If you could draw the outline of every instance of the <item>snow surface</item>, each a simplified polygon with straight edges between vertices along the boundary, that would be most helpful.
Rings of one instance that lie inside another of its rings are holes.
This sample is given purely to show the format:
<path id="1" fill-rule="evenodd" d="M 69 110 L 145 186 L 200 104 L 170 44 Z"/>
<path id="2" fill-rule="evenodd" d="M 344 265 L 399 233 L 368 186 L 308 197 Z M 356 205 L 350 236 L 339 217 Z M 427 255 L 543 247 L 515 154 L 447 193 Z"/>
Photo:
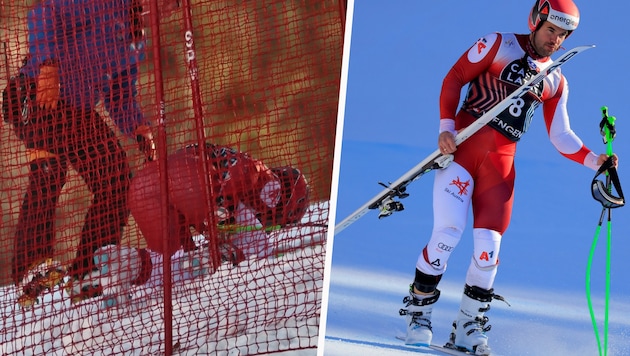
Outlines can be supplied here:
<path id="1" fill-rule="evenodd" d="M 586 276 L 590 250 L 594 248 L 590 288 L 600 340 L 604 344 L 607 248 L 610 248 L 610 292 L 607 348 L 603 354 L 619 356 L 630 355 L 630 235 L 630 206 L 613 210 L 610 245 L 606 238 L 606 221 L 595 242 L 595 234 L 602 207 L 591 197 L 590 184 L 595 172 L 561 157 L 549 142 L 540 110 L 536 111 L 530 128 L 519 143 L 516 159 L 516 190 L 512 221 L 503 239 L 494 293 L 504 296 L 511 306 L 495 300 L 487 315 L 493 328 L 488 333 L 491 347 L 499 355 L 557 355 L 598 356 L 598 345 L 588 309 Z M 339 222 L 383 189 L 377 182 L 392 182 L 436 149 L 441 81 L 454 62 L 479 36 L 496 31 L 527 31 L 526 18 L 534 2 L 497 2 L 493 0 L 428 2 L 407 0 L 353 2 L 352 36 L 344 114 L 337 201 L 330 213 Z M 430 172 L 409 186 L 410 197 L 403 200 L 405 210 L 380 220 L 373 210 L 329 241 L 332 258 L 325 322 L 318 353 L 327 355 L 418 355 L 402 349 L 403 343 L 394 337 L 405 332 L 404 318 L 398 313 L 413 277 L 417 257 L 429 238 L 432 226 L 431 194 L 434 174 Z M 619 70 L 626 67 L 628 44 L 622 46 L 617 31 L 623 32 L 623 3 L 609 3 L 604 8 L 597 2 L 582 1 L 578 4 L 582 18 L 579 29 L 564 43 L 565 48 L 594 43 L 597 47 L 575 58 L 562 69 L 570 82 L 571 94 L 568 106 L 572 128 L 590 149 L 602 154 L 606 149 L 599 132 L 602 105 L 608 106 L 610 115 L 617 116 L 617 133 L 613 151 L 620 157 L 619 176 L 627 192 L 630 151 L 630 108 L 627 104 L 627 73 Z M 442 294 L 433 311 L 434 341 L 445 343 L 457 312 L 472 251 L 470 222 L 439 286 Z M 378 343 L 399 345 L 395 348 L 373 346 Z"/>
<path id="2" fill-rule="evenodd" d="M 314 355 L 316 350 L 323 284 L 325 242 L 328 202 L 312 207 L 306 215 L 311 226 L 279 230 L 271 235 L 280 247 L 276 256 L 265 259 L 251 258 L 234 267 L 226 262 L 214 274 L 174 284 L 173 293 L 173 330 L 174 350 L 176 355 L 246 355 L 260 353 L 274 353 L 290 355 Z M 98 297 L 73 305 L 59 286 L 52 293 L 44 294 L 44 300 L 31 309 L 24 309 L 16 303 L 16 287 L 0 288 L 1 310 L 0 355 L 164 355 L 164 326 L 162 316 L 165 302 L 160 292 L 140 286 L 133 289 L 131 303 L 119 307 L 103 309 Z"/>

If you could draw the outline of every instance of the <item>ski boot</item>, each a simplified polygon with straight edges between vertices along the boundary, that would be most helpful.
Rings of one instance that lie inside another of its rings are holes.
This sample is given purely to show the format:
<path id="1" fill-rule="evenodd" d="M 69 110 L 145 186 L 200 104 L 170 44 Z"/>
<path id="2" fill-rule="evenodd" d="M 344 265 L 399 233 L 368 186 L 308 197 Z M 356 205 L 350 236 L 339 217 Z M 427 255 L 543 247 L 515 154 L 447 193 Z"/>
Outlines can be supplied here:
<path id="1" fill-rule="evenodd" d="M 485 356 L 491 355 L 491 350 L 488 344 L 488 338 L 486 334 L 491 329 L 491 325 L 487 325 L 488 317 L 484 315 L 490 308 L 490 303 L 493 298 L 505 301 L 503 297 L 493 294 L 493 289 L 487 290 L 479 287 L 466 285 L 460 306 L 460 310 L 457 318 L 453 323 L 453 328 L 448 343 L 444 346 L 474 355 Z"/>
<path id="2" fill-rule="evenodd" d="M 234 267 L 235 267 L 246 259 L 245 255 L 241 249 L 231 242 L 223 242 L 219 247 L 222 262 L 228 262 Z"/>
<path id="3" fill-rule="evenodd" d="M 72 303 L 76 304 L 86 300 L 98 297 L 103 294 L 103 289 L 98 280 L 96 275 L 98 271 L 93 271 L 81 278 L 73 277 L 66 285 L 66 291 L 70 298 Z"/>
<path id="4" fill-rule="evenodd" d="M 93 257 L 94 269 L 90 272 L 81 278 L 74 278 L 67 289 L 73 303 L 78 303 L 85 300 L 100 297 L 102 297 L 103 308 L 113 307 L 128 302 L 130 299 L 129 290 L 133 281 L 137 278 L 140 272 L 141 262 L 138 251 L 133 248 L 123 247 L 116 245 L 107 245 L 96 250 Z"/>
<path id="5" fill-rule="evenodd" d="M 239 264 L 247 259 L 243 251 L 231 241 L 231 233 L 221 232 L 218 239 L 219 245 L 219 252 L 221 263 L 230 263 L 234 267 L 238 266 Z M 209 259 L 210 252 L 209 248 L 210 248 L 209 240 L 206 235 L 201 235 L 202 239 L 196 243 L 197 247 L 197 250 L 206 250 L 204 259 Z"/>
<path id="6" fill-rule="evenodd" d="M 211 274 L 210 271 L 214 271 L 213 266 L 211 266 L 209 256 L 209 250 L 202 248 L 197 248 L 199 249 L 183 252 L 173 258 L 173 281 L 188 280 Z"/>
<path id="7" fill-rule="evenodd" d="M 131 300 L 130 290 L 134 281 L 139 277 L 142 266 L 142 262 L 140 254 L 136 248 L 132 248 L 115 245 L 107 245 L 96 250 L 94 254 L 94 264 L 98 271 L 98 277 L 103 288 L 103 307 L 108 308 L 118 306 L 126 303 Z"/>
<path id="8" fill-rule="evenodd" d="M 61 264 L 61 263 L 50 258 L 46 258 L 43 262 L 33 264 L 33 267 L 29 269 L 20 286 L 22 292 L 18 297 L 18 303 L 23 307 L 27 308 L 39 303 L 39 298 L 45 291 L 51 291 L 54 287 L 63 283 L 63 279 L 66 273 Z"/>
<path id="9" fill-rule="evenodd" d="M 425 346 L 430 346 L 432 339 L 432 335 L 431 316 L 434 303 L 439 299 L 440 291 L 436 289 L 435 294 L 427 296 L 423 296 L 413 293 L 413 283 L 410 287 L 409 295 L 402 300 L 406 308 L 401 308 L 398 313 L 402 316 L 406 316 L 407 330 L 405 341 L 406 345 Z"/>

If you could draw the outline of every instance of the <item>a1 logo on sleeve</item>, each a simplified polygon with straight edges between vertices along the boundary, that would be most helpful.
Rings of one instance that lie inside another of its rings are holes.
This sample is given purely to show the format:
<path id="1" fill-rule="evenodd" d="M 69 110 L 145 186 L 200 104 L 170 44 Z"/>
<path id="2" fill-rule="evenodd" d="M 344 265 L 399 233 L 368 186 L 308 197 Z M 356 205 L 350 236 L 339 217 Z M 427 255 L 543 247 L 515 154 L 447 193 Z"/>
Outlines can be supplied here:
<path id="1" fill-rule="evenodd" d="M 493 46 L 497 38 L 497 34 L 493 34 L 480 38 L 470 49 L 467 56 L 468 60 L 472 63 L 476 63 L 482 60 L 487 54 Z"/>

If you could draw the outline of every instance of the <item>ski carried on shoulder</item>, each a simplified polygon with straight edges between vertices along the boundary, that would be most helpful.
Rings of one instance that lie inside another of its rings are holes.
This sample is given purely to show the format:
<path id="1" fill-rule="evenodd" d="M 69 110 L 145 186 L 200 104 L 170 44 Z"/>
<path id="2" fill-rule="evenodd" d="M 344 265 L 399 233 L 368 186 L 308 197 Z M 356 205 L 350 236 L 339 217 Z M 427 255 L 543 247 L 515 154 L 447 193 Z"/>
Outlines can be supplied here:
<path id="1" fill-rule="evenodd" d="M 397 211 L 403 211 L 403 204 L 398 200 L 410 196 L 405 190 L 409 184 L 425 174 L 435 169 L 444 168 L 454 159 L 450 154 L 444 155 L 437 149 L 414 167 L 392 183 L 388 185 L 378 182 L 386 188 L 335 226 L 335 234 L 339 233 L 366 214 L 370 210 L 379 209 L 379 218 L 386 217 Z M 578 54 L 588 49 L 595 47 L 594 44 L 576 47 L 564 53 L 550 65 L 532 77 L 507 97 L 485 113 L 470 125 L 458 133 L 455 138 L 455 144 L 459 145 L 487 124 L 502 112 L 513 105 L 517 105 L 519 99 L 543 81 L 548 75 Z"/>

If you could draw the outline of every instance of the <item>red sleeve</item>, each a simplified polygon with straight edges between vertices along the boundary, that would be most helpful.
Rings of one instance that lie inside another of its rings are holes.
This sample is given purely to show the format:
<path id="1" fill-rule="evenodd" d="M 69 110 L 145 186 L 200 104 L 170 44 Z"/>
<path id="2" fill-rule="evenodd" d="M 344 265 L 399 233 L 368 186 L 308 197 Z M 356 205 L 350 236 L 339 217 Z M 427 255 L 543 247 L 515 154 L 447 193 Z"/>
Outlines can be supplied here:
<path id="1" fill-rule="evenodd" d="M 560 74 L 558 88 L 551 98 L 545 100 L 543 104 L 543 116 L 545 123 L 547 132 L 554 146 L 563 156 L 580 164 L 585 164 L 585 160 L 591 151 L 583 143 L 571 129 L 569 121 L 567 109 L 568 93 L 569 90 L 564 76 Z"/>
<path id="2" fill-rule="evenodd" d="M 564 76 L 561 76 L 557 91 L 551 98 L 544 100 L 542 110 L 546 128 L 548 135 L 552 136 L 552 124 L 556 113 L 559 109 L 566 110 L 566 106 L 559 106 L 561 97 L 563 99 L 564 89 L 565 85 Z"/>
<path id="3" fill-rule="evenodd" d="M 591 153 L 591 150 L 586 147 L 587 146 L 582 146 L 579 151 L 576 152 L 571 154 L 561 153 L 563 156 L 576 162 L 582 165 L 586 165 L 585 162 L 586 157 Z"/>
<path id="4" fill-rule="evenodd" d="M 440 97 L 440 118 L 449 119 L 454 119 L 459 104 L 461 91 L 464 86 L 472 80 L 488 70 L 493 62 L 501 43 L 501 35 L 497 33 L 491 34 L 480 39 L 467 51 L 460 57 L 447 74 L 443 81 Z"/>

